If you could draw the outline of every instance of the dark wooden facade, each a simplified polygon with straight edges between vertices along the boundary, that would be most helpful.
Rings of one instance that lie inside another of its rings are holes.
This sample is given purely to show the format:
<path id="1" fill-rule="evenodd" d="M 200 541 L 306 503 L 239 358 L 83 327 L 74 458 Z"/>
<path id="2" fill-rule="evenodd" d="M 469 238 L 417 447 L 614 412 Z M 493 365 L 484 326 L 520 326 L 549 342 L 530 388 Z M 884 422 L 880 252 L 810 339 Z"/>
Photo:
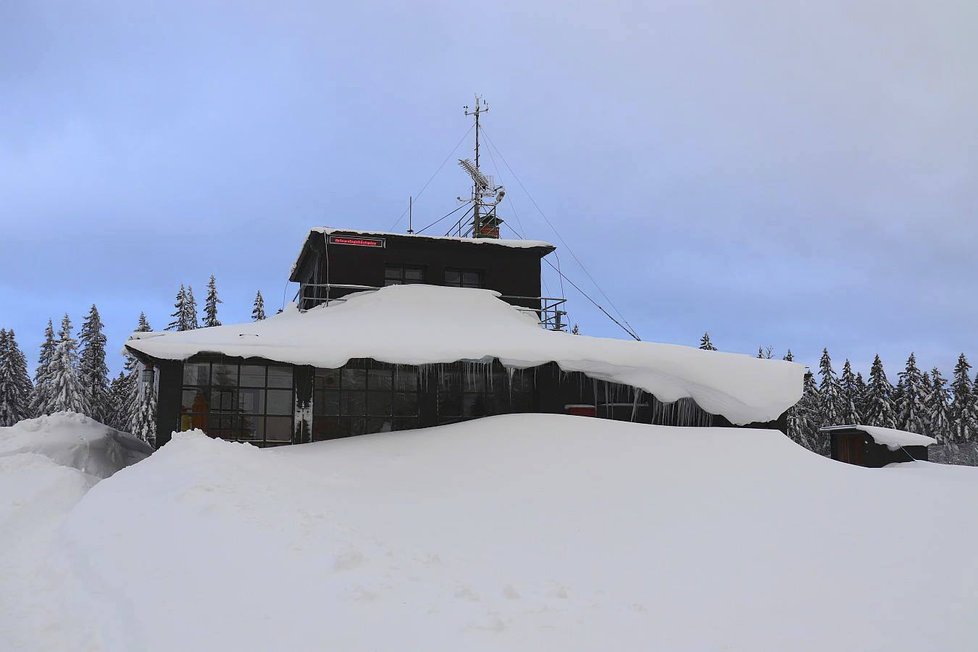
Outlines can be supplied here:
<path id="1" fill-rule="evenodd" d="M 689 398 L 665 405 L 646 393 L 624 385 L 593 379 L 579 372 L 564 373 L 553 363 L 521 370 L 507 370 L 497 361 L 490 364 L 462 362 L 416 366 L 391 365 L 367 359 L 352 360 L 341 369 L 320 369 L 303 365 L 288 365 L 255 358 L 245 359 L 202 354 L 184 362 L 143 360 L 159 368 L 157 446 L 165 445 L 173 431 L 199 428 L 213 436 L 265 446 L 301 443 L 378 432 L 434 426 L 497 414 L 526 412 L 539 413 L 589 413 L 601 418 L 664 425 L 693 426 L 731 426 L 725 418 L 704 412 Z M 784 428 L 783 418 L 777 422 L 750 424 L 754 427 Z"/>
<path id="2" fill-rule="evenodd" d="M 832 459 L 855 465 L 873 468 L 881 468 L 889 464 L 921 460 L 928 461 L 928 448 L 924 446 L 905 446 L 892 450 L 886 445 L 876 443 L 869 434 L 855 427 L 839 428 L 822 429 L 821 433 L 830 437 Z"/>
<path id="3" fill-rule="evenodd" d="M 311 231 L 296 262 L 290 281 L 300 284 L 300 308 L 305 309 L 325 300 L 328 285 L 329 298 L 335 298 L 357 290 L 346 286 L 377 288 L 392 284 L 413 283 L 485 288 L 500 292 L 506 300 L 515 305 L 538 308 L 541 295 L 541 258 L 555 249 L 551 245 L 523 247 L 508 246 L 489 239 L 444 238 L 404 234 L 376 234 L 351 231 L 335 231 L 328 233 Z"/>

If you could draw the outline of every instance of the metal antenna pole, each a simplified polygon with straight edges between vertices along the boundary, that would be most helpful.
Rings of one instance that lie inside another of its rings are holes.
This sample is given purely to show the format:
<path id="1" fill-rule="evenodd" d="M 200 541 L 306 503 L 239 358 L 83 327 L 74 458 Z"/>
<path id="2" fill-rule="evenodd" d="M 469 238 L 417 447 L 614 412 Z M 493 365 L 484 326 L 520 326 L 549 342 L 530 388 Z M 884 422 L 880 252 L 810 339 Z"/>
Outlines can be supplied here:
<path id="1" fill-rule="evenodd" d="M 465 115 L 473 115 L 475 122 L 475 170 L 479 171 L 480 149 L 479 137 L 480 127 L 480 114 L 485 111 L 488 111 L 488 105 L 476 94 L 474 108 L 470 111 L 468 107 L 465 107 Z M 480 213 L 481 205 L 481 191 L 477 183 L 473 181 L 473 219 L 472 223 L 473 227 L 472 237 L 475 238 L 479 237 L 481 224 L 481 217 Z"/>
<path id="2" fill-rule="evenodd" d="M 409 216 L 408 233 L 410 234 L 414 233 L 413 228 L 413 196 L 409 196 Z"/>

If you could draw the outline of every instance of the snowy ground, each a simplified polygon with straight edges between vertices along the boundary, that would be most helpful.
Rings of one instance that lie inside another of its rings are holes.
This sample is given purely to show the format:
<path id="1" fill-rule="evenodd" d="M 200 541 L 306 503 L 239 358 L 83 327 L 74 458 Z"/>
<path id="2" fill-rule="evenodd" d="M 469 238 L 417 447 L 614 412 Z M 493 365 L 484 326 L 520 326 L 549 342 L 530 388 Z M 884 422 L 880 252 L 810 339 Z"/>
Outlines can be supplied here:
<path id="1" fill-rule="evenodd" d="M 774 431 L 669 428 L 548 415 L 511 415 L 422 431 L 389 433 L 265 451 L 185 433 L 145 461 L 122 470 L 82 495 L 95 479 L 35 454 L 0 459 L 0 544 L 15 559 L 0 568 L 0 649 L 65 650 L 752 650 L 978 650 L 978 470 L 916 463 L 874 470 L 842 465 L 809 453 Z"/>

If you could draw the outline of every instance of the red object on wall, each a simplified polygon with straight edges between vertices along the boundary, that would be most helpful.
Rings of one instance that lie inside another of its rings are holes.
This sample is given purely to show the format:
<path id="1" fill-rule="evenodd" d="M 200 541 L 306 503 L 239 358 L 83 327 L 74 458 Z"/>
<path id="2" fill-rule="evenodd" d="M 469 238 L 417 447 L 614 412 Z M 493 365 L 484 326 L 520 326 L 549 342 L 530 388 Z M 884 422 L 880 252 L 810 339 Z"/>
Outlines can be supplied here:
<path id="1" fill-rule="evenodd" d="M 385 240 L 382 238 L 356 237 L 337 236 L 334 235 L 329 237 L 329 243 L 334 244 L 375 248 L 381 248 L 385 247 Z"/>
<path id="2" fill-rule="evenodd" d="M 596 416 L 596 406 L 585 404 L 572 404 L 568 405 L 565 405 L 565 412 L 570 415 L 594 417 Z"/>

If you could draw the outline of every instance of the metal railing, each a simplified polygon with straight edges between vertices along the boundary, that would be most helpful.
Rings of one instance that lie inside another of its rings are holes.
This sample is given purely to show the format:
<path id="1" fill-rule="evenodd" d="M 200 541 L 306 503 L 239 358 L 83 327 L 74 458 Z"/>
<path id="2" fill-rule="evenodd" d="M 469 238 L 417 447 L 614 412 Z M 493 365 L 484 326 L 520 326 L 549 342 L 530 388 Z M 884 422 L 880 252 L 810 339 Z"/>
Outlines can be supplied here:
<path id="1" fill-rule="evenodd" d="M 566 298 L 503 295 L 499 297 L 521 312 L 534 315 L 542 328 L 557 331 L 567 331 L 566 311 L 562 308 L 566 303 Z M 297 291 L 294 300 L 301 312 L 319 305 L 346 300 L 346 296 L 355 292 L 376 291 L 380 287 L 354 284 L 332 284 L 302 283 Z"/>

